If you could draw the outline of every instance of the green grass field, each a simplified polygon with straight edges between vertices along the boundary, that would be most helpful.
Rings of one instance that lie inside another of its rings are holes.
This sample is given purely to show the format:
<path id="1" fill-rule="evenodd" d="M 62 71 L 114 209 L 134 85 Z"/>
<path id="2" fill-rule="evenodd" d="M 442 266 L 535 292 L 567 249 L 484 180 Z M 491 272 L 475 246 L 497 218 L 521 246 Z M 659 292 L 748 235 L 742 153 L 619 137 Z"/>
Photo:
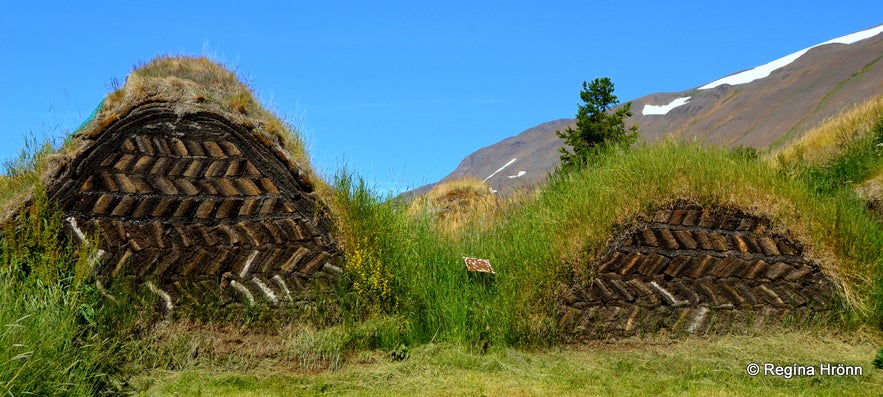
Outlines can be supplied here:
<path id="1" fill-rule="evenodd" d="M 139 395 L 237 396 L 336 395 L 517 396 L 548 395 L 568 396 L 603 395 L 631 396 L 666 395 L 873 395 L 883 389 L 883 370 L 874 369 L 868 359 L 881 342 L 880 335 L 859 331 L 842 334 L 819 331 L 788 331 L 776 334 L 677 339 L 657 338 L 600 342 L 584 346 L 540 349 L 493 348 L 484 356 L 455 344 L 425 344 L 413 349 L 408 359 L 395 363 L 383 351 L 364 351 L 352 354 L 336 371 L 291 371 L 274 364 L 247 370 L 229 370 L 198 365 L 183 371 L 156 370 L 132 380 Z M 863 376 L 802 376 L 748 375 L 745 370 L 750 363 L 771 364 L 785 367 L 814 366 L 817 373 L 819 364 L 862 366 Z"/>

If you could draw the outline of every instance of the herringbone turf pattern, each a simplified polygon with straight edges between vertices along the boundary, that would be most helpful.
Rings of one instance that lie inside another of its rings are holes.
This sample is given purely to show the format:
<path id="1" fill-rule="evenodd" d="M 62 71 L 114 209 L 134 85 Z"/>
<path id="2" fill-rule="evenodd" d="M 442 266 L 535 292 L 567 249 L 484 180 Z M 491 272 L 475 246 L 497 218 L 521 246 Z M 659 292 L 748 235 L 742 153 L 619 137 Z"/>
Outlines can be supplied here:
<path id="1" fill-rule="evenodd" d="M 88 232 L 99 234 L 107 253 L 98 275 L 112 282 L 122 277 L 151 282 L 174 298 L 200 295 L 183 285 L 199 285 L 208 290 L 233 289 L 242 300 L 252 302 L 256 299 L 275 301 L 290 299 L 291 290 L 330 263 L 338 254 L 327 235 L 330 223 L 326 211 L 314 198 L 312 184 L 280 148 L 269 144 L 247 128 L 208 112 L 179 115 L 163 102 L 140 105 L 96 136 L 96 140 L 74 159 L 50 188 L 50 198 L 59 204 L 66 216 Z"/>
<path id="2" fill-rule="evenodd" d="M 804 258 L 799 244 L 768 231 L 768 221 L 733 209 L 717 208 L 706 209 L 696 204 L 679 203 L 672 209 L 660 210 L 649 220 L 639 219 L 634 227 L 614 241 L 594 269 L 595 276 L 588 279 L 576 279 L 562 298 L 559 307 L 559 324 L 567 334 L 583 339 L 657 332 L 661 331 L 695 333 L 740 331 L 746 328 L 780 324 L 789 319 L 799 323 L 830 315 L 834 297 L 834 285 L 816 264 Z"/>

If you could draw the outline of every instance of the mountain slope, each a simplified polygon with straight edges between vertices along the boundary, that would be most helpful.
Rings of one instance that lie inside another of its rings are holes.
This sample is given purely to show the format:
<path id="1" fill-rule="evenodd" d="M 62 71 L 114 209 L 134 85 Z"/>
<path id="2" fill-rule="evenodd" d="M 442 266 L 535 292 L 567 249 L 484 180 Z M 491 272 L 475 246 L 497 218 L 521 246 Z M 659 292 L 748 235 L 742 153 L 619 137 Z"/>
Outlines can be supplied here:
<path id="1" fill-rule="evenodd" d="M 714 145 L 764 147 L 778 146 L 791 141 L 813 126 L 850 106 L 883 94 L 883 33 L 883 25 L 845 36 L 799 51 L 756 68 L 734 74 L 696 88 L 674 93 L 656 93 L 632 100 L 632 108 L 635 114 L 627 123 L 637 123 L 644 140 L 653 141 L 669 136 L 689 140 L 697 139 Z M 559 157 L 558 149 L 563 143 L 554 133 L 573 123 L 574 119 L 563 119 L 541 124 L 500 142 L 481 149 L 467 156 L 453 172 L 441 181 L 469 176 L 484 180 L 495 190 L 501 191 L 539 184 L 557 164 Z"/>

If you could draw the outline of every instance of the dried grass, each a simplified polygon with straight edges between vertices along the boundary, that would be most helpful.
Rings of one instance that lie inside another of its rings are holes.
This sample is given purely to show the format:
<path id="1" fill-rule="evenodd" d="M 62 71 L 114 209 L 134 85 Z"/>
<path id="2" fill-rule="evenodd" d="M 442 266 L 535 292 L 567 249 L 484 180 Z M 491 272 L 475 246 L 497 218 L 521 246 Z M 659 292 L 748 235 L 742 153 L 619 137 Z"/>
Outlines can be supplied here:
<path id="1" fill-rule="evenodd" d="M 282 119 L 263 108 L 254 96 L 250 87 L 224 66 L 205 57 L 186 57 L 160 56 L 143 65 L 136 67 L 120 89 L 108 95 L 96 116 L 79 134 L 86 136 L 93 136 L 103 131 L 103 127 L 125 115 L 133 108 L 146 102 L 161 101 L 173 103 L 177 112 L 184 114 L 197 111 L 210 111 L 221 115 L 233 122 L 247 127 L 273 144 L 281 146 L 292 156 L 298 167 L 312 173 L 305 147 L 298 131 Z"/>
<path id="2" fill-rule="evenodd" d="M 506 200 L 499 197 L 492 192 L 490 186 L 475 178 L 468 177 L 440 183 L 428 192 L 414 200 L 408 207 L 409 214 L 413 216 L 431 218 L 439 228 L 449 234 L 458 231 L 467 225 L 478 226 L 488 226 L 498 215 Z"/>
<path id="3" fill-rule="evenodd" d="M 819 164 L 842 155 L 844 148 L 851 142 L 866 138 L 871 134 L 883 111 L 883 95 L 876 98 L 857 105 L 846 111 L 830 118 L 818 126 L 807 131 L 803 137 L 779 151 L 771 154 L 768 159 L 771 165 L 778 166 L 800 163 Z"/>

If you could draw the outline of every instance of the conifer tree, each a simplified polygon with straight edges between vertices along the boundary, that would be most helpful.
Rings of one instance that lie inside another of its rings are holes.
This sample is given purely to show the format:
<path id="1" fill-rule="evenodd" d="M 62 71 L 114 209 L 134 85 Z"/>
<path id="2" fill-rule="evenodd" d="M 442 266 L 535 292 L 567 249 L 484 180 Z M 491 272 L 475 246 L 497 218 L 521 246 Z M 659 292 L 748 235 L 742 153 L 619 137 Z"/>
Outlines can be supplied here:
<path id="1" fill-rule="evenodd" d="M 631 102 L 627 102 L 622 106 L 613 110 L 619 103 L 617 97 L 613 94 L 614 85 L 608 76 L 594 79 L 591 83 L 584 82 L 580 96 L 584 104 L 578 106 L 576 128 L 568 127 L 563 132 L 556 131 L 557 136 L 565 140 L 566 146 L 561 148 L 561 168 L 566 170 L 585 166 L 594 158 L 607 150 L 619 148 L 628 148 L 638 137 L 637 124 L 626 129 L 624 119 L 631 116 Z"/>

